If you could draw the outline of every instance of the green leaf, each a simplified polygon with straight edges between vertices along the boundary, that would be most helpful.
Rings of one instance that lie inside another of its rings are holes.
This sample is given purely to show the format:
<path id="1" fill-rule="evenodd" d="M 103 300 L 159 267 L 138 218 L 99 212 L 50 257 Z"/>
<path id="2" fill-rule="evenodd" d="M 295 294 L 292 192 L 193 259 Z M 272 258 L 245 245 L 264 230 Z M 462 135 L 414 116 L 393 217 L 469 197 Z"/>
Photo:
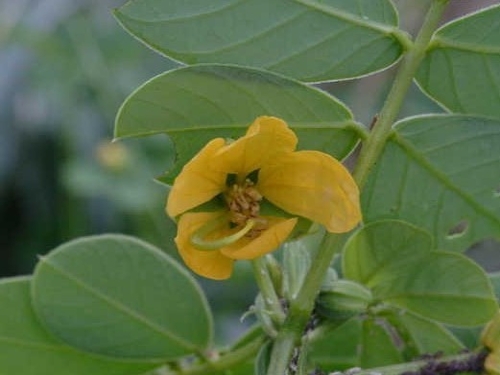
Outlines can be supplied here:
<path id="1" fill-rule="evenodd" d="M 497 272 L 489 274 L 490 280 L 493 286 L 497 299 L 499 302 L 500 304 L 500 271 L 498 272 Z"/>
<path id="2" fill-rule="evenodd" d="M 213 0 L 209 2 L 202 0 L 191 1 L 133 0 L 115 11 L 115 15 L 125 29 L 150 47 L 167 56 L 188 64 L 205 63 L 229 63 L 263 68 L 306 81 L 321 81 L 357 77 L 383 69 L 394 63 L 404 50 L 397 36 L 397 12 L 389 0 L 330 0 L 326 1 L 308 0 Z"/>
<path id="3" fill-rule="evenodd" d="M 396 328 L 401 336 L 405 346 L 409 347 L 409 351 L 412 355 L 406 360 L 411 360 L 417 356 L 432 353 L 440 352 L 446 355 L 450 355 L 455 354 L 464 349 L 464 347 L 457 338 L 439 323 L 423 318 L 409 312 L 394 314 L 389 320 Z M 393 324 L 395 320 L 397 324 Z"/>
<path id="4" fill-rule="evenodd" d="M 312 367 L 318 367 L 324 371 L 335 370 L 342 370 L 354 367 L 359 365 L 358 352 L 358 345 L 361 339 L 362 329 L 362 321 L 357 317 L 349 320 L 339 326 L 326 327 L 324 326 L 319 328 L 319 332 L 313 332 L 310 343 L 307 347 L 307 355 Z"/>
<path id="5" fill-rule="evenodd" d="M 468 258 L 460 254 L 433 250 L 431 238 L 427 233 L 409 224 L 399 221 L 387 220 L 368 224 L 351 237 L 345 247 L 342 267 L 346 278 L 362 283 L 371 289 L 375 298 L 384 303 L 410 311 L 427 318 L 454 325 L 473 326 L 487 322 L 498 308 L 488 277 L 480 267 Z"/>
<path id="6" fill-rule="evenodd" d="M 471 245 L 485 238 L 500 238 L 500 153 L 500 121 L 488 119 L 456 115 L 414 117 L 403 120 L 397 125 L 371 175 L 362 195 L 362 204 L 365 222 L 369 222 L 383 218 L 403 219 L 429 231 L 437 242 L 437 247 L 445 250 L 464 251 Z"/>
<path id="7" fill-rule="evenodd" d="M 237 356 L 243 352 L 246 353 L 246 357 L 248 357 L 248 345 L 250 345 L 258 350 L 259 352 L 246 360 L 247 361 L 231 366 L 229 369 L 217 371 L 215 370 L 204 373 L 204 375 L 255 375 L 257 368 L 258 360 L 257 356 L 262 352 L 263 348 L 270 348 L 269 344 L 261 325 L 257 324 L 248 329 L 239 339 L 223 352 L 222 356 L 226 355 Z M 224 362 L 226 360 L 222 357 L 220 361 Z M 258 342 L 256 344 L 255 342 L 257 338 Z M 270 353 L 265 354 L 269 355 Z"/>
<path id="8" fill-rule="evenodd" d="M 263 345 L 259 351 L 257 355 L 257 357 L 255 361 L 255 375 L 263 375 L 267 374 L 267 370 L 269 366 L 272 348 L 272 344 L 273 343 L 269 342 Z"/>
<path id="9" fill-rule="evenodd" d="M 249 362 L 240 364 L 234 366 L 229 369 L 222 372 L 208 373 L 205 375 L 255 375 L 255 366 L 253 362 Z"/>
<path id="10" fill-rule="evenodd" d="M 161 251 L 146 243 L 130 237 L 118 235 L 102 235 L 75 240 L 61 246 L 42 259 L 35 270 L 32 288 L 34 308 L 44 325 L 55 335 L 71 345 L 83 350 L 116 357 L 148 359 L 174 359 L 206 348 L 211 339 L 212 319 L 205 299 L 200 289 L 188 273 Z"/>
<path id="11" fill-rule="evenodd" d="M 318 367 L 325 371 L 342 370 L 359 366 L 365 368 L 380 366 L 401 362 L 402 357 L 394 342 L 387 324 L 383 319 L 369 317 L 361 318 L 357 317 L 349 320 L 336 328 L 327 329 L 317 337 L 313 338 L 308 348 L 308 360 L 312 367 Z"/>
<path id="12" fill-rule="evenodd" d="M 367 319 L 363 321 L 363 329 L 360 347 L 360 353 L 359 366 L 363 368 L 370 368 L 398 363 L 403 361 L 402 355 L 398 349 L 397 344 L 391 332 L 390 327 L 384 319 Z"/>
<path id="13" fill-rule="evenodd" d="M 378 298 L 395 286 L 389 284 L 386 277 L 394 277 L 404 275 L 403 271 L 410 269 L 433 249 L 432 239 L 428 233 L 404 222 L 392 220 L 385 220 L 371 223 L 366 225 L 352 236 L 346 244 L 342 260 L 342 268 L 345 278 L 360 282 L 376 293 L 374 298 Z M 393 270 L 396 274 L 390 275 Z"/>
<path id="14" fill-rule="evenodd" d="M 116 119 L 115 132 L 116 137 L 140 136 L 166 132 L 175 142 L 178 158 L 177 169 L 170 173 L 172 178 L 182 166 L 210 140 L 217 137 L 230 137 L 235 138 L 243 135 L 246 129 L 259 115 L 270 115 L 282 118 L 295 130 L 299 138 L 299 148 L 321 150 L 330 153 L 338 158 L 343 158 L 352 150 L 361 133 L 360 127 L 353 121 L 351 112 L 338 101 L 324 92 L 293 80 L 259 70 L 229 66 L 209 65 L 202 65 L 178 69 L 162 74 L 147 82 L 128 97 L 121 107 Z"/>
<path id="15" fill-rule="evenodd" d="M 297 238 L 292 241 L 285 242 L 282 247 L 283 281 L 283 293 L 285 297 L 290 300 L 295 299 L 303 283 L 311 265 L 311 261 L 316 255 L 324 235 L 324 230 L 316 225 L 308 234 Z"/>
<path id="16" fill-rule="evenodd" d="M 450 326 L 448 328 L 459 341 L 467 348 L 471 350 L 477 349 L 481 345 L 480 340 L 480 336 L 484 326 L 468 327 L 462 327 Z"/>
<path id="17" fill-rule="evenodd" d="M 427 94 L 452 112 L 483 115 L 500 119 L 500 5 L 496 5 L 450 23 L 439 29 L 433 37 L 426 57 L 422 63 L 416 78 L 419 85 Z"/>
<path id="18" fill-rule="evenodd" d="M 15 374 L 24 375 L 49 375 L 60 374 L 83 375 L 138 375 L 161 364 L 151 362 L 141 362 L 129 360 L 121 360 L 93 355 L 88 353 L 78 351 L 58 341 L 42 328 L 31 307 L 30 292 L 30 278 L 25 277 L 5 279 L 0 282 L 0 344 L 0 374 L 5 375 Z"/>

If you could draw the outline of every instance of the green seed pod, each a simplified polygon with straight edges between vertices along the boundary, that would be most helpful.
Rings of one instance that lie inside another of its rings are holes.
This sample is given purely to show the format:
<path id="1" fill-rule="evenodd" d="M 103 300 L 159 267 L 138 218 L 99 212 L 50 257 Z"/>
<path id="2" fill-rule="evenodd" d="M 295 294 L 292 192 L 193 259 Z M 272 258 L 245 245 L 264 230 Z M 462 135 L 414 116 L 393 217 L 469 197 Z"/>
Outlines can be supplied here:
<path id="1" fill-rule="evenodd" d="M 330 267 L 329 267 L 326 274 L 320 289 L 322 291 L 329 291 L 339 279 L 338 275 L 334 268 Z"/>
<path id="2" fill-rule="evenodd" d="M 492 351 L 496 351 L 500 353 L 500 311 L 498 311 L 491 321 L 486 325 L 482 332 L 481 337 L 481 343 L 487 348 Z"/>
<path id="3" fill-rule="evenodd" d="M 357 314 L 364 312 L 373 300 L 371 291 L 362 285 L 353 281 L 347 280 L 338 280 L 331 284 L 329 290 L 323 290 L 318 297 L 316 304 L 316 311 L 327 318 L 337 320 L 342 320 L 347 319 Z"/>

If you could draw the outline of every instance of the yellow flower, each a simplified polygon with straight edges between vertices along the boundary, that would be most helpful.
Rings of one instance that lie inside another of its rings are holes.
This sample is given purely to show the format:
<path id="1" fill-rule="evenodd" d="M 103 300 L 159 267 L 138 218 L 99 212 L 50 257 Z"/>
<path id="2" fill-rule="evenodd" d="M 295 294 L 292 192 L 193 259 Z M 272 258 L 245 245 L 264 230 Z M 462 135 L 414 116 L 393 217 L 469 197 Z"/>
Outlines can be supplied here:
<path id="1" fill-rule="evenodd" d="M 317 151 L 296 151 L 297 137 L 284 121 L 277 118 L 264 116 L 256 119 L 244 136 L 232 142 L 219 138 L 210 141 L 183 169 L 175 180 L 168 198 L 166 210 L 171 217 L 178 217 L 178 233 L 175 241 L 182 258 L 193 271 L 203 276 L 214 279 L 225 279 L 231 275 L 234 260 L 257 258 L 278 248 L 293 231 L 299 216 L 324 225 L 328 231 L 337 233 L 346 232 L 355 227 L 361 218 L 358 189 L 352 177 L 339 161 L 328 155 Z M 261 206 L 267 201 L 295 217 L 268 216 L 261 213 Z M 196 212 L 190 211 L 210 201 L 219 202 L 220 209 L 208 212 Z"/>

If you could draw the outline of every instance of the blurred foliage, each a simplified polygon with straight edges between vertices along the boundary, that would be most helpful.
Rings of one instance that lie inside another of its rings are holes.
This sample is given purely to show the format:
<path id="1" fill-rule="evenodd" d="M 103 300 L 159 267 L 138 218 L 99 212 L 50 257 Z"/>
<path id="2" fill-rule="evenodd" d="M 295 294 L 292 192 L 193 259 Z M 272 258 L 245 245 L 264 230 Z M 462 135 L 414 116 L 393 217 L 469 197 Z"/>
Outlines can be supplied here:
<path id="1" fill-rule="evenodd" d="M 167 168 L 173 156 L 162 152 L 167 138 L 161 137 L 145 139 L 144 145 L 123 143 L 109 144 L 115 113 L 124 96 L 143 80 L 174 65 L 143 48 L 123 32 L 116 24 L 110 11 L 118 2 L 77 1 L 67 2 L 46 0 L 10 2 L 3 5 L 2 14 L 10 15 L 0 34 L 4 42 L 0 55 L 3 68 L 0 74 L 0 117 L 2 122 L 0 156 L 1 163 L 0 188 L 2 239 L 0 273 L 6 275 L 30 272 L 38 254 L 43 253 L 64 241 L 85 234 L 105 232 L 133 232 L 159 245 L 169 237 L 164 228 L 173 227 L 163 213 L 164 188 L 153 182 L 153 177 Z"/>

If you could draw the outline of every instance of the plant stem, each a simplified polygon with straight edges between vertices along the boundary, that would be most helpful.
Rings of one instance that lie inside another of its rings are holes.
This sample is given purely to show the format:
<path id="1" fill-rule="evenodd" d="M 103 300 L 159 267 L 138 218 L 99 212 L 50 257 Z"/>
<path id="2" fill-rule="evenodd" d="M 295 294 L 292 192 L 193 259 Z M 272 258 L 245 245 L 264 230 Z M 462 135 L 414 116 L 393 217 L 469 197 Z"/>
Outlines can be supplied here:
<path id="1" fill-rule="evenodd" d="M 356 375 L 371 375 L 375 374 L 384 375 L 399 375 L 408 372 L 413 372 L 418 374 L 431 373 L 440 373 L 455 374 L 468 373 L 470 374 L 475 373 L 484 374 L 484 363 L 487 353 L 483 351 L 475 351 L 454 355 L 450 355 L 445 357 L 433 358 L 375 368 L 368 369 L 364 369 L 356 373 Z M 442 371 L 432 370 L 433 367 L 440 367 Z"/>
<path id="2" fill-rule="evenodd" d="M 435 0 L 431 5 L 415 42 L 410 48 L 399 69 L 394 82 L 372 132 L 370 134 L 363 147 L 354 173 L 354 177 L 361 191 L 371 169 L 380 156 L 391 131 L 392 126 L 400 111 L 403 101 L 422 60 L 432 35 L 438 24 L 449 0 Z M 282 375 L 286 374 L 294 348 L 298 346 L 314 306 L 315 299 L 328 268 L 332 261 L 334 256 L 344 242 L 346 235 L 338 235 L 327 233 L 324 238 L 317 256 L 313 261 L 309 272 L 300 291 L 295 299 L 291 301 L 289 313 L 274 343 L 267 375 Z"/>
<path id="3" fill-rule="evenodd" d="M 296 298 L 290 301 L 289 313 L 274 343 L 271 355 L 270 365 L 267 372 L 268 375 L 281 375 L 285 373 L 294 348 L 300 345 L 301 338 L 314 306 L 315 299 L 328 268 L 331 263 L 336 252 L 344 236 L 328 234 L 324 238 L 317 256 L 313 261 L 309 272 Z"/>
<path id="4" fill-rule="evenodd" d="M 433 33 L 437 27 L 444 11 L 449 0 L 437 0 L 433 1 L 412 47 L 404 58 L 395 78 L 393 85 L 380 112 L 372 131 L 362 148 L 354 173 L 354 177 L 360 189 L 362 189 L 373 166 L 379 158 L 382 152 L 386 142 L 391 132 L 392 126 L 396 119 L 399 113 L 406 95 L 421 62 L 425 56 L 426 51 Z"/>
<path id="5" fill-rule="evenodd" d="M 191 366 L 179 372 L 175 372 L 176 375 L 204 375 L 208 373 L 221 371 L 232 368 L 236 365 L 240 364 L 254 356 L 266 341 L 265 335 L 260 335 L 242 347 L 227 353 L 215 360 L 196 365 Z"/>

